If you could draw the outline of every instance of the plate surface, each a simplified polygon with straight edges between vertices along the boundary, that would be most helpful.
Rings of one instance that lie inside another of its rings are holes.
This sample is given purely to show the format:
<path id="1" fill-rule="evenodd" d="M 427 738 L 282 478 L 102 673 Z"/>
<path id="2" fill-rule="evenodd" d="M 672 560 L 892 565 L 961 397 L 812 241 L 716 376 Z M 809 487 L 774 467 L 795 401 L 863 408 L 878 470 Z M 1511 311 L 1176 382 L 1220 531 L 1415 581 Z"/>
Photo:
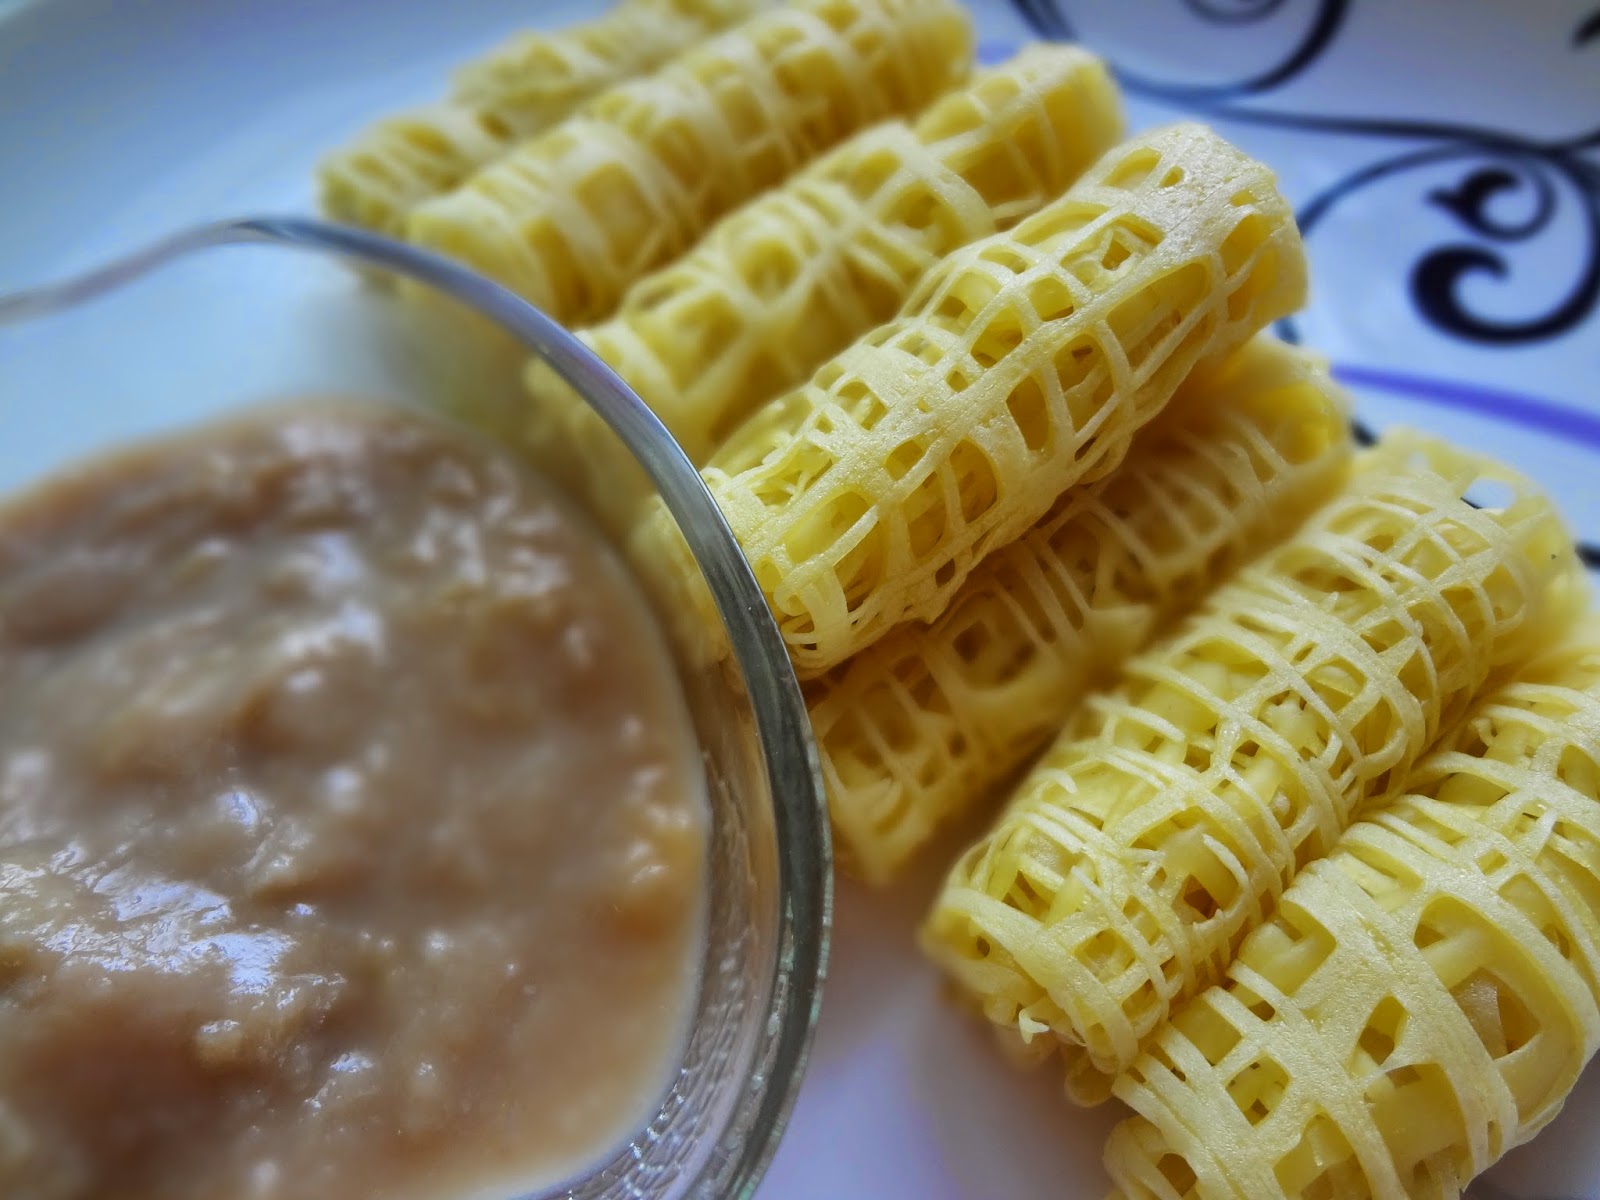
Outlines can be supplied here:
<path id="1" fill-rule="evenodd" d="M 1584 539 L 1600 543 L 1600 7 L 1595 0 L 1504 0 L 1447 6 L 1423 0 L 980 0 L 975 5 L 985 59 L 1001 59 L 1031 36 L 1079 36 L 1122 70 L 1136 126 L 1198 112 L 1276 169 L 1306 228 L 1315 284 L 1311 305 L 1286 331 L 1326 351 L 1355 393 L 1368 425 L 1415 424 L 1496 453 L 1544 481 Z M 79 268 L 193 220 L 250 211 L 310 211 L 313 160 L 373 115 L 436 95 L 449 68 L 522 24 L 571 21 L 591 6 L 575 2 L 308 0 L 0 0 L 0 291 Z M 833 967 L 810 1074 L 761 1200 L 957 1200 L 1101 1197 L 1107 1189 L 1098 1153 L 1115 1112 L 1072 1110 L 1047 1077 L 1015 1075 L 991 1050 L 985 1034 L 940 1002 L 936 980 L 911 949 L 911 932 L 937 880 L 931 872 L 884 897 L 841 886 Z M 1600 1197 L 1600 1146 L 1585 1131 L 1600 1115 L 1600 1070 L 1590 1070 L 1560 1120 L 1472 1189 L 1479 1200 Z M 26 420 L 29 443 L 72 451 L 63 397 L 42 396 Z M 123 418 L 131 428 L 181 418 L 195 399 L 176 391 Z M 39 465 L 38 454 L 0 446 L 0 485 Z M 293 367 L 262 358 L 264 392 L 293 386 Z M 102 346 L 106 360 L 139 348 Z"/>

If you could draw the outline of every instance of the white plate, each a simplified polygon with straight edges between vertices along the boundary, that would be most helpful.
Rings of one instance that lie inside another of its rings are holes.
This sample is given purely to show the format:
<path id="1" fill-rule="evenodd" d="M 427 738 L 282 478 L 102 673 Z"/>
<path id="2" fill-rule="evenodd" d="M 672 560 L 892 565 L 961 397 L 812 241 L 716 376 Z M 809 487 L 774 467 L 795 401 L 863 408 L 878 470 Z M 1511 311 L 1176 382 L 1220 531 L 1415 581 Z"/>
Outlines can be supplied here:
<path id="1" fill-rule="evenodd" d="M 1130 113 L 1141 126 L 1197 110 L 1276 169 L 1307 222 L 1315 295 L 1293 330 L 1331 355 L 1375 426 L 1404 420 L 1495 451 L 1550 486 L 1585 539 L 1600 541 L 1600 8 L 1595 0 L 1511 0 L 1447 6 L 1426 0 L 984 0 L 976 5 L 985 58 L 1002 58 L 1029 36 L 1075 31 L 1131 75 Z M 448 68 L 522 24 L 572 20 L 589 5 L 521 0 L 149 0 L 0 0 L 0 290 L 60 274 L 197 219 L 249 211 L 309 211 L 312 161 L 374 114 L 435 95 Z M 886 897 L 841 887 L 833 970 L 811 1071 L 761 1200 L 1101 1197 L 1107 1189 L 1098 1150 L 1115 1112 L 1069 1108 L 1048 1078 L 1017 1076 L 992 1053 L 984 1034 L 939 1002 L 935 980 L 911 950 L 910 934 L 935 881 L 931 873 Z M 1591 1070 L 1560 1120 L 1473 1189 L 1481 1199 L 1600 1196 L 1600 1148 L 1585 1130 L 1600 1112 L 1600 1072 Z M 42 396 L 37 422 L 51 423 L 53 406 Z"/>

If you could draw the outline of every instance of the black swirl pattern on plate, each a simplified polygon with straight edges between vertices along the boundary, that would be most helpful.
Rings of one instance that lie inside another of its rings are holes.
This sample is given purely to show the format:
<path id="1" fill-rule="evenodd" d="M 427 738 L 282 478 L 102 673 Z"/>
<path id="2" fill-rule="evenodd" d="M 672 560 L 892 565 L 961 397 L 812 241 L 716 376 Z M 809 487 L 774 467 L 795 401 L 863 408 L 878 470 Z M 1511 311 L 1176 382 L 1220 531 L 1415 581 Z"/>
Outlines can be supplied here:
<path id="1" fill-rule="evenodd" d="M 1277 62 L 1249 77 L 1219 84 L 1191 85 L 1155 80 L 1120 68 L 1116 71 L 1123 86 L 1135 94 L 1183 105 L 1208 105 L 1271 91 L 1297 75 L 1318 58 L 1335 38 L 1346 16 L 1350 0 L 1316 0 L 1312 19 L 1303 37 Z M 1181 0 L 1185 8 L 1200 18 L 1219 25 L 1241 25 L 1259 22 L 1277 14 L 1291 0 Z M 1012 0 L 1021 16 L 1040 37 L 1056 40 L 1077 40 L 1074 26 L 1059 0 Z"/>
<path id="2" fill-rule="evenodd" d="M 1592 319 L 1600 308 L 1600 162 L 1600 127 L 1564 139 L 1541 141 L 1499 129 L 1400 118 L 1374 119 L 1266 108 L 1255 99 L 1288 83 L 1330 50 L 1345 22 L 1350 0 L 1167 0 L 1218 26 L 1241 26 L 1267 20 L 1292 3 L 1313 3 L 1305 32 L 1275 62 L 1253 74 L 1222 84 L 1195 85 L 1156 81 L 1112 65 L 1125 89 L 1141 97 L 1202 111 L 1212 118 L 1326 134 L 1354 135 L 1410 145 L 1344 177 L 1307 202 L 1297 215 L 1307 238 L 1339 202 L 1381 180 L 1415 170 L 1460 164 L 1455 184 L 1431 189 L 1424 200 L 1454 218 L 1463 238 L 1423 251 L 1410 268 L 1406 287 L 1417 313 L 1434 329 L 1458 340 L 1490 346 L 1530 344 L 1567 334 Z M 1576 267 L 1573 283 L 1543 310 L 1512 320 L 1475 313 L 1464 297 L 1464 285 L 1474 277 L 1509 278 L 1511 252 L 1547 231 L 1565 205 L 1576 206 L 1580 242 L 1570 256 Z M 1010 0 L 1034 33 L 1047 39 L 1076 40 L 1076 29 L 1064 6 L 1069 0 Z M 1547 434 L 1566 437 L 1578 424 L 1589 441 L 1591 417 L 1527 398 L 1513 397 Z M 1571 52 L 1593 53 L 1600 44 L 1599 7 L 1578 21 L 1568 40 Z M 1533 210 L 1522 220 L 1509 221 L 1495 215 L 1493 201 L 1514 192 L 1530 194 Z M 1600 570 L 1600 545 L 1579 544 L 1585 564 Z M 1359 418 L 1353 422 L 1357 441 L 1369 445 L 1376 436 Z M 1482 394 L 1467 398 L 1478 412 L 1501 401 Z M 1300 340 L 1295 321 L 1285 320 L 1278 331 L 1290 341 Z M 1414 382 L 1389 380 L 1390 390 L 1414 391 Z"/>
<path id="3" fill-rule="evenodd" d="M 1584 150 L 1600 143 L 1600 129 L 1573 139 L 1543 143 L 1506 134 L 1463 127 L 1406 123 L 1352 122 L 1344 131 L 1430 139 L 1434 144 L 1385 158 L 1341 180 L 1307 202 L 1298 215 L 1303 234 L 1309 239 L 1329 212 L 1344 199 L 1381 180 L 1419 168 L 1460 162 L 1462 171 L 1455 186 L 1432 189 L 1425 200 L 1451 215 L 1469 240 L 1451 242 L 1425 252 L 1409 269 L 1408 288 L 1417 311 L 1432 327 L 1455 338 L 1487 345 L 1516 345 L 1559 337 L 1588 321 L 1600 303 L 1600 167 L 1584 158 Z M 1486 316 L 1473 310 L 1462 296 L 1462 284 L 1476 274 L 1505 280 L 1511 273 L 1507 252 L 1546 231 L 1564 204 L 1577 207 L 1583 242 L 1573 250 L 1577 279 L 1547 308 L 1514 320 Z M 1528 192 L 1532 198 L 1532 213 L 1517 222 L 1498 219 L 1490 208 L 1495 199 L 1510 192 Z M 1286 321 L 1283 332 L 1294 337 L 1294 324 Z"/>
<path id="4" fill-rule="evenodd" d="M 1359 118 L 1278 110 L 1238 102 L 1277 89 L 1305 70 L 1333 45 L 1348 13 L 1348 0 L 1316 0 L 1306 31 L 1274 64 L 1247 78 L 1216 85 L 1187 85 L 1154 81 L 1119 68 L 1116 74 L 1130 92 L 1150 99 L 1198 109 L 1215 118 L 1267 126 L 1422 143 L 1379 160 L 1341 180 L 1308 202 L 1297 215 L 1307 237 L 1338 202 L 1382 179 L 1442 163 L 1461 163 L 1462 173 L 1456 186 L 1430 191 L 1426 200 L 1453 216 L 1467 239 L 1426 250 L 1411 267 L 1406 285 L 1417 312 L 1436 330 L 1461 340 L 1488 345 L 1526 344 L 1564 335 L 1589 320 L 1600 306 L 1600 167 L 1590 156 L 1600 145 L 1600 128 L 1560 140 L 1543 142 L 1506 131 L 1438 122 Z M 1472 309 L 1464 298 L 1462 284 L 1476 275 L 1505 280 L 1511 274 L 1510 251 L 1547 230 L 1565 205 L 1576 205 L 1583 241 L 1570 256 L 1577 266 L 1575 282 L 1545 309 L 1515 320 L 1487 316 Z M 1284 9 L 1292 0 L 1180 0 L 1188 11 L 1219 26 L 1260 22 Z M 1061 0 L 1011 0 L 1035 33 L 1047 38 L 1073 39 L 1076 30 Z M 1534 200 L 1532 215 L 1516 223 L 1496 219 L 1490 208 L 1496 197 L 1528 188 Z M 1570 49 L 1589 53 L 1600 40 L 1600 9 L 1584 17 L 1570 34 Z M 1281 332 L 1293 339 L 1295 326 L 1285 322 Z"/>
<path id="5" fill-rule="evenodd" d="M 1573 33 L 1573 43 L 1575 47 L 1600 37 L 1600 9 L 1597 9 L 1582 21 Z"/>

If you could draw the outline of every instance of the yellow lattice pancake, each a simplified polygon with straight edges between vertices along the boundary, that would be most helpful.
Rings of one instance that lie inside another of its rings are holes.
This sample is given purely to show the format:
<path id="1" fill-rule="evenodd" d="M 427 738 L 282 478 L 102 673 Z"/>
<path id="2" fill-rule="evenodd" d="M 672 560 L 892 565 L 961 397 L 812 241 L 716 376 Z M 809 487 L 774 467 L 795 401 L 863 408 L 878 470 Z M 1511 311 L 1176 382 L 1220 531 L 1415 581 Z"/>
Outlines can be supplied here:
<path id="1" fill-rule="evenodd" d="M 953 868 L 924 931 L 924 945 L 995 1022 L 1043 1057 L 1060 1052 L 1074 1097 L 1098 1101 L 1178 1000 L 1217 981 L 1238 939 L 1261 920 L 1297 868 L 1327 852 L 1361 803 L 1401 777 L 1496 671 L 1520 662 L 1560 629 L 1581 602 L 1583 577 L 1567 533 L 1547 500 L 1510 472 L 1439 444 L 1396 434 L 1363 464 L 1349 490 L 1323 509 L 1300 533 L 1223 587 L 1173 634 L 1130 661 L 1118 689 L 1088 702 L 1080 720 L 1034 767 L 993 829 Z M 1489 480 L 1512 495 L 1502 507 L 1476 507 L 1465 497 Z"/>
<path id="2" fill-rule="evenodd" d="M 624 0 L 601 18 L 563 30 L 520 33 L 459 70 L 451 99 L 382 119 L 319 164 L 323 211 L 333 218 L 398 236 L 411 209 L 422 201 L 450 190 L 517 143 L 561 120 L 604 89 L 655 67 L 708 35 L 735 24 L 757 10 L 761 0 Z"/>
<path id="3" fill-rule="evenodd" d="M 1170 408 L 1137 437 L 1126 462 L 1099 484 L 1071 491 L 1025 536 L 984 560 L 936 622 L 904 625 L 807 689 L 841 861 L 872 882 L 886 882 L 941 825 L 979 803 L 1053 737 L 1092 683 L 1143 644 L 1163 619 L 1199 601 L 1223 576 L 1297 525 L 1345 480 L 1350 448 L 1345 398 L 1320 363 L 1264 334 L 1219 363 L 1199 368 L 1182 384 Z"/>
<path id="4" fill-rule="evenodd" d="M 816 367 L 859 335 L 894 316 L 918 279 L 941 258 L 962 245 L 1010 225 L 1058 195 L 1120 137 L 1122 124 L 1117 90 L 1101 61 L 1076 47 L 1037 44 L 936 102 L 909 129 L 900 121 L 874 126 L 718 223 L 691 252 L 631 287 L 613 318 L 580 334 L 655 410 L 697 466 L 756 406 L 804 381 Z M 594 501 L 625 521 L 649 489 L 605 424 L 540 362 L 529 369 L 530 442 L 582 447 Z"/>
<path id="5" fill-rule="evenodd" d="M 1143 135 L 1110 151 L 1066 194 L 1014 228 L 956 251 L 925 277 L 900 317 L 863 338 L 820 369 L 809 385 L 764 407 L 716 454 L 702 473 L 745 550 L 802 677 L 815 677 L 862 650 L 904 619 L 935 619 L 982 557 L 1025 533 L 1068 487 L 1104 476 L 1120 462 L 1135 432 L 1164 406 L 1183 377 L 1202 358 L 1229 350 L 1301 302 L 1304 260 L 1293 218 L 1267 170 L 1200 125 L 1182 124 Z M 684 578 L 674 527 L 657 511 L 635 540 L 641 557 L 672 561 L 668 578 Z"/>
<path id="6" fill-rule="evenodd" d="M 487 114 L 517 138 L 529 137 L 568 117 L 580 104 L 611 86 L 655 68 L 709 36 L 737 25 L 769 5 L 767 0 L 622 0 L 602 18 L 556 32 L 520 32 L 479 58 L 460 67 L 454 74 L 453 97 Z"/>
<path id="7" fill-rule="evenodd" d="M 719 216 L 785 178 L 804 163 L 858 129 L 889 116 L 914 112 L 965 76 L 971 56 L 970 24 L 955 0 L 795 0 L 687 51 L 656 72 L 603 92 L 570 119 L 524 143 L 450 193 L 418 206 L 407 221 L 407 238 L 461 259 L 512 288 L 564 323 L 591 323 L 610 314 L 628 285 L 682 252 Z"/>
<path id="8" fill-rule="evenodd" d="M 1115 1092 L 1140 1114 L 1117 1127 L 1107 1145 L 1106 1166 L 1128 1197 L 1174 1200 L 1458 1197 L 1469 1180 L 1552 1119 L 1600 1042 L 1600 627 L 1590 625 L 1579 639 L 1490 696 L 1406 781 L 1402 794 L 1350 828 L 1326 859 L 1308 866 L 1285 891 L 1275 917 L 1245 940 L 1226 980 L 1184 1005 L 1118 1082 Z"/>
<path id="9" fill-rule="evenodd" d="M 511 143 L 469 105 L 445 101 L 387 117 L 358 135 L 351 143 L 326 156 L 317 167 L 321 207 L 329 218 L 392 235 L 401 234 L 407 213 L 422 200 L 449 190 L 479 167 L 502 154 Z"/>

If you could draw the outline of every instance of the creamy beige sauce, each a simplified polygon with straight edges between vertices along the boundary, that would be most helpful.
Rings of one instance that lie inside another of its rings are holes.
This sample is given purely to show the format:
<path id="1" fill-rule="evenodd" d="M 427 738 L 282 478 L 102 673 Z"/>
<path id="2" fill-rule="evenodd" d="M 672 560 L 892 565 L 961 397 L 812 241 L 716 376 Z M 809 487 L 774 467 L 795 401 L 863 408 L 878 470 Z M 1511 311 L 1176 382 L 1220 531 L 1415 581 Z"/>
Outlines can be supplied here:
<path id="1" fill-rule="evenodd" d="M 0 508 L 0 1194 L 12 1200 L 197 1200 L 478 1195 L 554 1181 L 609 1148 L 649 1115 L 676 1060 L 694 997 L 701 929 L 706 827 L 704 794 L 684 706 L 659 636 L 629 582 L 593 533 L 507 458 L 415 414 L 321 403 L 268 411 L 88 465 Z"/>

